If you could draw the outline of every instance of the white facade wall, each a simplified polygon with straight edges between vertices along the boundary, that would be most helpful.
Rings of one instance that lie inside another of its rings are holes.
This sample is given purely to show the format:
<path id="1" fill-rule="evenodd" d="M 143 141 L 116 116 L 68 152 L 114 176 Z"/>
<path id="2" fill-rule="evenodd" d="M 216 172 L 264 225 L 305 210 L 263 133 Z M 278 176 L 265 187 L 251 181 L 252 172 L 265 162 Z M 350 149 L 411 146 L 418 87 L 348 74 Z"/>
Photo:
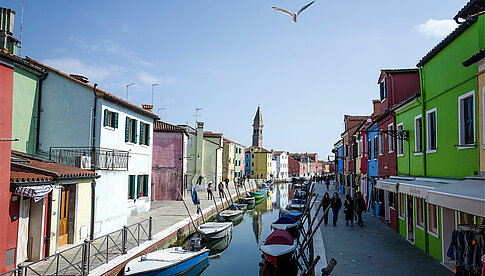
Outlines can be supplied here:
<path id="1" fill-rule="evenodd" d="M 276 162 L 277 174 L 278 179 L 287 179 L 289 178 L 288 171 L 289 170 L 288 163 L 288 156 L 285 151 L 277 156 Z"/>

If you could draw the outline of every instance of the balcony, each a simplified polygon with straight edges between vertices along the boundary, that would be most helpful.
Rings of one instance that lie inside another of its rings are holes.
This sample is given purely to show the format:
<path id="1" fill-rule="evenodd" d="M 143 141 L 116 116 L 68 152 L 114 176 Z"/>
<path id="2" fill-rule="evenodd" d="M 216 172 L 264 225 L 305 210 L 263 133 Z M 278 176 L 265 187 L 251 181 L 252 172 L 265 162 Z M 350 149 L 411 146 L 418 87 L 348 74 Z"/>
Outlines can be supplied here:
<path id="1" fill-rule="evenodd" d="M 86 147 L 51 147 L 49 151 L 49 159 L 54 161 L 60 163 L 84 169 L 109 170 L 128 170 L 128 166 L 129 152 L 119 150 L 95 147 L 94 148 Z"/>

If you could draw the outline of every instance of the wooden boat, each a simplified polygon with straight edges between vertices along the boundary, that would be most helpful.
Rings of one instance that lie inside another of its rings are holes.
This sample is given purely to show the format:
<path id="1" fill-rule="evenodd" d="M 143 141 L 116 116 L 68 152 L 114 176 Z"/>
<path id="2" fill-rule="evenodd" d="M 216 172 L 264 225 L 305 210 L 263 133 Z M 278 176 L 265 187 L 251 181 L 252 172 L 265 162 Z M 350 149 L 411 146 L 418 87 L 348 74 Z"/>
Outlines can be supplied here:
<path id="1" fill-rule="evenodd" d="M 218 214 L 226 220 L 224 221 L 229 221 L 231 222 L 237 219 L 243 215 L 243 211 L 239 210 L 225 210 L 221 212 Z"/>
<path id="2" fill-rule="evenodd" d="M 280 264 L 288 261 L 297 247 L 297 242 L 289 232 L 285 230 L 280 229 L 276 229 L 270 234 L 260 247 L 260 249 L 263 253 L 265 259 L 276 267 Z"/>
<path id="3" fill-rule="evenodd" d="M 281 209 L 279 215 L 280 217 L 286 215 L 290 215 L 294 217 L 299 220 L 301 218 L 302 212 L 297 211 L 293 210 L 289 210 Z"/>
<path id="4" fill-rule="evenodd" d="M 267 196 L 268 192 L 267 190 L 256 190 L 258 191 L 250 192 L 248 193 L 257 200 L 261 198 L 263 198 Z"/>
<path id="5" fill-rule="evenodd" d="M 243 203 L 250 204 L 254 204 L 255 202 L 255 198 L 253 197 L 243 197 L 245 198 L 241 198 L 241 200 Z"/>
<path id="6" fill-rule="evenodd" d="M 280 218 L 276 221 L 271 224 L 271 228 L 274 229 L 280 229 L 288 231 L 294 238 L 298 238 L 298 228 L 300 224 L 299 220 L 295 217 L 289 214 L 287 215 L 280 216 Z"/>
<path id="7" fill-rule="evenodd" d="M 197 227 L 197 231 L 201 236 L 204 240 L 208 241 L 210 240 L 222 238 L 229 235 L 231 232 L 233 224 L 230 222 L 208 222 Z"/>
<path id="8" fill-rule="evenodd" d="M 129 261 L 125 267 L 125 275 L 161 276 L 170 275 L 177 275 L 185 273 L 189 271 L 203 261 L 207 260 L 209 253 L 209 249 L 202 249 L 198 251 L 192 251 L 184 249 L 181 247 L 173 247 L 170 248 L 159 250 L 143 255 L 139 258 Z"/>
<path id="9" fill-rule="evenodd" d="M 242 203 L 234 203 L 234 204 L 238 209 L 242 211 L 246 211 L 248 207 L 248 204 Z"/>

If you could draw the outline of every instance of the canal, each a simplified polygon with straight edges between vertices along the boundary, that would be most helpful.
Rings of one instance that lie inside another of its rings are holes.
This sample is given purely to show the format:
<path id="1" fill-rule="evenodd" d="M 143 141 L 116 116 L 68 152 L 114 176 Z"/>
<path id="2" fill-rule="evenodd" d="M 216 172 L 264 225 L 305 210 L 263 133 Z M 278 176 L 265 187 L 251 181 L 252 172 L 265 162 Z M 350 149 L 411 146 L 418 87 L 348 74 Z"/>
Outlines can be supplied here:
<path id="1" fill-rule="evenodd" d="M 224 239 L 202 244 L 211 250 L 209 260 L 187 274 L 188 275 L 258 275 L 259 272 L 262 253 L 259 249 L 259 245 L 272 231 L 270 227 L 271 223 L 277 220 L 279 216 L 279 209 L 284 209 L 293 195 L 291 184 L 282 183 L 274 186 L 271 196 L 265 199 L 254 207 L 254 209 L 246 211 L 242 220 L 233 228 L 232 235 Z"/>

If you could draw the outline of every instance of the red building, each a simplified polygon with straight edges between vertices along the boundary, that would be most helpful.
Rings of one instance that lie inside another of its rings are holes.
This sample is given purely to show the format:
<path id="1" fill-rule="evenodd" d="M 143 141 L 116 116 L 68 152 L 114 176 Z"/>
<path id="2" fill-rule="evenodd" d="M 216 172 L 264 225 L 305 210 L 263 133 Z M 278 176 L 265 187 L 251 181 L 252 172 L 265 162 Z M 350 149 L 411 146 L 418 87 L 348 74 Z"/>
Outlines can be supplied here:
<path id="1" fill-rule="evenodd" d="M 16 217 L 10 214 L 11 206 L 19 202 L 12 199 L 12 192 L 10 188 L 10 164 L 12 125 L 12 110 L 13 88 L 13 62 L 10 58 L 10 55 L 2 50 L 0 50 L 0 226 L 2 234 L 0 234 L 0 273 L 10 270 L 15 268 L 15 255 L 17 240 L 17 222 Z"/>

